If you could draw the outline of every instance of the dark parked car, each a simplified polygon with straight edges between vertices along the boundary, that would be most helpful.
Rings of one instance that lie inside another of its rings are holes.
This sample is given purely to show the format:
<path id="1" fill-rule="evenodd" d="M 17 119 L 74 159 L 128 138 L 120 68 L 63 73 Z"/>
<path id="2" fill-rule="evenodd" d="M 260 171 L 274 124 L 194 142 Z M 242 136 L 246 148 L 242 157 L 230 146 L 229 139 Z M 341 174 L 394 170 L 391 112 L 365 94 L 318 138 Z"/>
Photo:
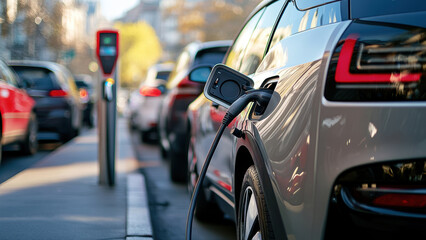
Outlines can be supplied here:
<path id="1" fill-rule="evenodd" d="M 27 93 L 24 88 L 24 86 L 14 72 L 0 59 L 0 122 L 1 132 L 0 147 L 0 164 L 2 159 L 2 147 L 5 145 L 19 143 L 19 151 L 25 154 L 33 154 L 37 152 L 37 119 L 34 110 L 35 102 Z"/>
<path id="2" fill-rule="evenodd" d="M 95 102 L 96 101 L 94 88 L 92 84 L 93 84 L 93 80 L 91 76 L 89 75 L 84 74 L 74 75 L 76 85 L 79 91 L 80 98 L 83 108 L 83 124 L 85 124 L 89 127 L 93 127 L 94 125 L 94 112 L 93 114 Z"/>
<path id="3" fill-rule="evenodd" d="M 265 109 L 257 104 L 249 104 L 225 132 L 214 155 L 196 207 L 196 216 L 207 219 L 210 214 L 217 214 L 218 208 L 236 221 L 238 239 L 425 239 L 426 211 L 426 127 L 426 5 L 424 1 L 389 0 L 327 1 L 263 1 L 254 11 L 237 37 L 223 63 L 253 79 L 255 89 L 269 89 L 275 91 Z M 209 148 L 226 112 L 224 107 L 217 108 L 208 100 L 201 96 L 190 105 L 188 112 L 191 135 L 188 154 L 189 174 L 189 189 L 193 188 Z M 233 127 L 240 129 L 233 136 L 228 131 Z M 206 88 L 207 96 L 217 101 Z"/>
<path id="4" fill-rule="evenodd" d="M 178 58 L 175 66 L 169 77 L 166 87 L 167 94 L 164 99 L 161 107 L 159 119 L 159 131 L 161 151 L 164 157 L 167 157 L 170 162 L 170 171 L 171 179 L 175 181 L 185 181 L 187 169 L 186 156 L 187 148 L 186 144 L 189 133 L 186 128 L 187 124 L 186 111 L 188 106 L 203 90 L 204 84 L 197 83 L 189 81 L 188 76 L 189 70 L 193 67 L 200 65 L 212 65 L 222 62 L 223 58 L 232 42 L 230 41 L 213 41 L 215 42 L 195 43 L 189 44 L 182 52 Z"/>
<path id="5" fill-rule="evenodd" d="M 52 62 L 16 60 L 9 62 L 9 66 L 14 69 L 21 79 L 26 84 L 28 93 L 36 101 L 35 112 L 37 116 L 39 132 L 53 132 L 59 134 L 60 139 L 66 141 L 79 134 L 82 122 L 82 106 L 78 89 L 72 75 L 67 68 L 59 64 Z"/>

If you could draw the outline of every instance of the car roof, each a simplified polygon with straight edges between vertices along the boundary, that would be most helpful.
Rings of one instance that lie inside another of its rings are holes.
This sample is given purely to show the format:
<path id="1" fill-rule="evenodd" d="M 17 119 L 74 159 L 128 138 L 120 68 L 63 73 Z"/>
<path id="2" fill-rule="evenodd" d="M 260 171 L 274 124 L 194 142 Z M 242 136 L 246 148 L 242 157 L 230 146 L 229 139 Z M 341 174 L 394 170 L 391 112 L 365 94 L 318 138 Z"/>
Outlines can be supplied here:
<path id="1" fill-rule="evenodd" d="M 174 64 L 172 63 L 158 63 L 160 64 L 156 64 L 150 67 L 151 68 L 155 69 L 157 72 L 172 71 L 174 66 Z"/>
<path id="2" fill-rule="evenodd" d="M 9 62 L 8 60 L 8 65 L 13 66 L 25 66 L 32 67 L 45 68 L 50 70 L 54 72 L 60 70 L 58 71 L 63 71 L 65 67 L 57 63 L 53 62 L 45 61 L 25 60 L 10 60 Z"/>
<path id="3" fill-rule="evenodd" d="M 253 14 L 254 15 L 261 9 L 265 6 L 271 4 L 273 2 L 279 1 L 277 0 L 264 0 L 258 4 L 248 16 L 244 22 L 244 23 L 243 27 L 247 22 L 248 20 L 252 18 Z"/>
<path id="4" fill-rule="evenodd" d="M 194 59 L 198 52 L 204 50 L 210 49 L 213 48 L 225 47 L 229 47 L 231 46 L 233 41 L 231 40 L 221 40 L 217 41 L 199 42 L 193 42 L 189 44 L 185 47 L 184 51 L 188 51 L 188 52 L 190 55 L 191 59 Z"/>

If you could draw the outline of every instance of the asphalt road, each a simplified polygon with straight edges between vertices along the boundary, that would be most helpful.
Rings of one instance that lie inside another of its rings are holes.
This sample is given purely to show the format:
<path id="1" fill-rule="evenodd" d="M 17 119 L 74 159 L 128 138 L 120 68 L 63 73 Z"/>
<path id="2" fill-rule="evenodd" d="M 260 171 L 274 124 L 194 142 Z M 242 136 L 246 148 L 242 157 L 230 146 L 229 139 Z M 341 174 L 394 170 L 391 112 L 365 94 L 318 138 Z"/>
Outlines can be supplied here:
<path id="1" fill-rule="evenodd" d="M 148 194 L 148 199 L 150 207 L 151 218 L 154 234 L 154 239 L 159 240 L 168 240 L 185 239 L 186 221 L 190 198 L 186 185 L 174 183 L 170 180 L 169 173 L 169 167 L 166 161 L 161 159 L 160 150 L 155 144 L 142 144 L 138 134 L 132 132 L 132 141 L 136 150 L 136 155 L 140 164 L 140 171 L 145 175 Z M 225 219 L 219 222 L 211 222 L 209 223 L 201 222 L 195 219 L 194 222 L 192 239 L 214 240 L 219 239 L 227 240 L 228 239 L 236 239 L 235 224 L 231 221 Z"/>
<path id="2" fill-rule="evenodd" d="M 37 154 L 31 155 L 24 155 L 19 152 L 18 144 L 9 145 L 3 147 L 2 158 L 0 165 L 0 184 L 6 181 L 14 176 L 20 172 L 32 166 L 52 152 L 63 145 L 64 143 L 58 140 L 58 135 L 54 133 L 38 133 L 39 145 Z M 82 127 L 81 132 L 87 131 L 87 127 Z"/>
<path id="3" fill-rule="evenodd" d="M 62 143 L 58 141 L 54 140 L 48 140 L 44 141 L 39 141 L 39 149 L 37 153 L 33 155 L 23 155 L 17 151 L 17 146 L 15 145 L 8 146 L 3 149 L 3 153 L 2 160 L 0 166 L 0 184 L 6 181 L 14 176 L 20 172 L 30 167 L 42 159 L 54 150 L 62 145 Z"/>
<path id="4" fill-rule="evenodd" d="M 161 159 L 160 151 L 155 144 L 142 144 L 138 134 L 131 134 L 132 140 L 140 165 L 140 171 L 145 175 L 146 179 L 151 216 L 151 220 L 154 233 L 154 239 L 159 240 L 185 239 L 186 218 L 190 200 L 186 185 L 174 183 L 169 179 L 169 167 L 167 162 Z M 16 151 L 16 146 L 8 146 L 3 151 L 3 158 L 0 167 L 0 184 L 6 181 L 22 171 L 37 163 L 53 151 L 62 146 L 61 142 L 53 140 L 46 140 L 39 143 L 39 151 L 35 155 L 29 156 L 23 155 Z M 235 225 L 232 221 L 225 219 L 219 222 L 201 222 L 195 219 L 193 229 L 193 239 L 213 240 L 220 239 L 236 239 Z"/>

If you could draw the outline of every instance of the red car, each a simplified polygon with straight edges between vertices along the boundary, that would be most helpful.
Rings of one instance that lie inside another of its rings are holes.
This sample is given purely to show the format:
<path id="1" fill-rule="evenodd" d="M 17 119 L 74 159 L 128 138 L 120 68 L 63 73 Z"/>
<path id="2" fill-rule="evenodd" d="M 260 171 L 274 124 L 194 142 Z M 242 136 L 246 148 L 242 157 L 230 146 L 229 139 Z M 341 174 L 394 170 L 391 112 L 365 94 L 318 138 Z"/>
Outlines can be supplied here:
<path id="1" fill-rule="evenodd" d="M 1 122 L 0 161 L 1 163 L 1 150 L 3 145 L 19 143 L 20 151 L 26 154 L 34 154 L 37 150 L 38 146 L 37 137 L 37 122 L 34 110 L 35 101 L 26 93 L 20 80 L 16 75 L 4 62 L 0 60 L 0 114 Z"/>

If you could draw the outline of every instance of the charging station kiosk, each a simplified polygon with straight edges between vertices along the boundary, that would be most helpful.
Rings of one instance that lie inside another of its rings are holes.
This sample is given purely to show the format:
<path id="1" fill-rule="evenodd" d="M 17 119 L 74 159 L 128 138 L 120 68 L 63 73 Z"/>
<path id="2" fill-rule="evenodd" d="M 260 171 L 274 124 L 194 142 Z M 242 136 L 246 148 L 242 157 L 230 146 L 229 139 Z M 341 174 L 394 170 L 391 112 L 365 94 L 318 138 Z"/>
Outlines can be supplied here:
<path id="1" fill-rule="evenodd" d="M 117 89 L 118 83 L 117 72 L 117 62 L 119 54 L 119 35 L 117 30 L 98 30 L 96 36 L 97 43 L 96 48 L 96 53 L 102 74 L 98 88 L 98 106 L 97 110 L 98 114 L 98 151 L 99 173 L 99 184 L 104 185 L 113 186 L 115 183 L 115 170 L 116 148 L 116 133 L 117 111 L 116 107 L 117 97 Z"/>

